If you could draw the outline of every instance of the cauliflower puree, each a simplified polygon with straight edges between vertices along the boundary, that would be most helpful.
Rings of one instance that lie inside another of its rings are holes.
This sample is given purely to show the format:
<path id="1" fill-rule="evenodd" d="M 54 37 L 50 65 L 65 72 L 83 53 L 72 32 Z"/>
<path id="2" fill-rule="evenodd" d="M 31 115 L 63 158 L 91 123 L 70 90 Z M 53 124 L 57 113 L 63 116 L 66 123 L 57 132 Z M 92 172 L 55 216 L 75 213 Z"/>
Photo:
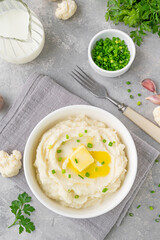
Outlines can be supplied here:
<path id="1" fill-rule="evenodd" d="M 63 205 L 74 208 L 81 208 L 88 207 L 94 204 L 98 204 L 106 196 L 116 191 L 120 186 L 125 176 L 127 163 L 127 159 L 125 153 L 125 146 L 120 140 L 115 130 L 106 126 L 105 124 L 99 121 L 91 119 L 85 116 L 80 116 L 78 117 L 72 117 L 64 121 L 60 122 L 44 134 L 41 139 L 37 149 L 36 158 L 34 165 L 36 169 L 36 176 L 41 187 L 47 196 L 59 202 Z M 81 164 L 81 168 L 77 167 Z M 84 161 L 83 156 L 86 156 Z"/>

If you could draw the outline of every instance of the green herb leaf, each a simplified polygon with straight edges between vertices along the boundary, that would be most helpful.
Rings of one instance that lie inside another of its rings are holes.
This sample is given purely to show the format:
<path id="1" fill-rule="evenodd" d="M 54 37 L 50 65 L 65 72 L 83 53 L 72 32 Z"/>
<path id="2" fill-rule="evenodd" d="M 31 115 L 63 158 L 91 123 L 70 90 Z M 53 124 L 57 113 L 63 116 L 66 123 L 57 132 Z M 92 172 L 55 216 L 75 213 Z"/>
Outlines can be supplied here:
<path id="1" fill-rule="evenodd" d="M 29 204 L 25 204 L 31 201 L 31 197 L 25 192 L 21 194 L 19 194 L 18 199 L 19 200 L 12 201 L 12 205 L 9 207 L 11 208 L 11 212 L 15 215 L 15 219 L 13 223 L 7 228 L 9 228 L 15 225 L 19 225 L 19 234 L 21 234 L 24 230 L 25 228 L 26 232 L 30 233 L 35 230 L 35 226 L 33 222 L 28 218 L 26 218 L 23 214 L 31 215 L 32 212 L 35 211 L 35 208 Z"/>
<path id="2" fill-rule="evenodd" d="M 24 213 L 30 216 L 31 212 L 35 211 L 35 208 L 33 207 L 29 204 L 25 204 L 23 209 Z"/>

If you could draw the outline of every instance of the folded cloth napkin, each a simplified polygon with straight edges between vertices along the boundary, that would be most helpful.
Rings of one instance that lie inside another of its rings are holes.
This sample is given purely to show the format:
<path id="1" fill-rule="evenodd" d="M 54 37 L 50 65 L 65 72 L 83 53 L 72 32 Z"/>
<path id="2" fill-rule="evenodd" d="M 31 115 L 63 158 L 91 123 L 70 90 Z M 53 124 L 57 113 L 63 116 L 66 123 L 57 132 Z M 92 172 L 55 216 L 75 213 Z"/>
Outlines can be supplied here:
<path id="1" fill-rule="evenodd" d="M 10 152 L 15 149 L 23 152 L 27 140 L 32 130 L 41 119 L 51 112 L 57 109 L 68 105 L 77 104 L 88 104 L 83 100 L 69 92 L 55 82 L 50 78 L 36 73 L 27 80 L 20 95 L 12 107 L 0 122 L 0 149 Z M 132 135 L 137 148 L 138 156 L 138 172 L 133 186 L 126 198 L 115 208 L 111 211 L 98 217 L 89 219 L 70 219 L 70 221 L 77 222 L 77 225 L 81 227 L 82 230 L 86 231 L 97 240 L 103 240 L 115 223 L 119 226 L 139 190 L 159 153 L 156 150 L 133 134 Z M 11 179 L 21 188 L 25 189 L 27 185 L 22 168 L 19 175 Z M 107 103 L 105 100 L 104 109 L 107 108 Z"/>

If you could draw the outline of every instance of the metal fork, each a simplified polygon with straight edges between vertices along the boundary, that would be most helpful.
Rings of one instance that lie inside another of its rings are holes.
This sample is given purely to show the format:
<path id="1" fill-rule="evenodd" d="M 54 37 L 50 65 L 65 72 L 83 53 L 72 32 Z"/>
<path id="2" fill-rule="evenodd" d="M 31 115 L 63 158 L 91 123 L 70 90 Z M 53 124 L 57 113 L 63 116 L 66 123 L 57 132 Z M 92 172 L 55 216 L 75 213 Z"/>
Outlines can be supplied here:
<path id="1" fill-rule="evenodd" d="M 101 84 L 97 82 L 87 74 L 78 66 L 75 66 L 78 68 L 76 68 L 72 71 L 70 75 L 80 84 L 94 95 L 95 97 L 107 99 L 108 100 L 118 108 L 121 112 L 138 126 L 155 140 L 159 143 L 160 143 L 160 128 L 158 127 L 150 121 L 129 107 L 124 104 L 119 102 L 115 100 L 109 96 L 106 88 Z"/>

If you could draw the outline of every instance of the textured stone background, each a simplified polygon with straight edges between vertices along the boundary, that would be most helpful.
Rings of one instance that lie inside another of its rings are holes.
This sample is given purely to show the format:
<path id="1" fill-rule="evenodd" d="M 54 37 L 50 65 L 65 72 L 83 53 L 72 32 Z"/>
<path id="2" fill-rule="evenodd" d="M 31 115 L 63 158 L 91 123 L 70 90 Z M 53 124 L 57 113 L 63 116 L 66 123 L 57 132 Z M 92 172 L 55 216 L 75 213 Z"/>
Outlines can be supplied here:
<path id="1" fill-rule="evenodd" d="M 8 110 L 18 95 L 24 83 L 30 74 L 36 71 L 51 76 L 60 84 L 72 92 L 80 96 L 94 105 L 101 106 L 101 100 L 98 100 L 77 84 L 70 78 L 68 74 L 76 64 L 84 68 L 90 74 L 106 86 L 112 96 L 127 104 L 148 118 L 153 121 L 152 112 L 155 106 L 151 103 L 146 101 L 145 98 L 150 93 L 140 87 L 140 81 L 147 77 L 151 77 L 157 84 L 160 93 L 160 40 L 157 36 L 149 35 L 145 38 L 145 41 L 141 47 L 137 47 L 137 51 L 136 58 L 130 70 L 124 75 L 120 77 L 112 79 L 103 78 L 94 73 L 90 67 L 87 60 L 87 46 L 92 36 L 102 29 L 115 28 L 129 32 L 128 26 L 120 25 L 116 26 L 111 23 L 106 23 L 104 18 L 107 0 L 77 0 L 78 6 L 78 10 L 75 16 L 67 22 L 60 21 L 56 19 L 53 13 L 56 8 L 56 3 L 45 0 L 32 0 L 27 2 L 32 10 L 38 15 L 44 26 L 46 37 L 46 41 L 44 49 L 38 58 L 32 62 L 24 65 L 12 65 L 0 59 L 0 94 L 5 98 L 6 104 L 5 108 L 0 114 L 0 120 Z M 31 239 L 38 240 L 48 240 L 52 239 L 57 240 L 92 240 L 86 233 L 81 231 L 76 225 L 71 224 L 69 220 L 53 213 L 48 210 L 33 197 L 33 204 L 37 210 L 32 217 L 36 225 L 37 229 L 34 233 L 18 236 L 16 226 L 8 231 L 7 227 L 13 219 L 9 209 L 10 202 L 15 199 L 23 190 L 17 187 L 11 180 L 0 177 L 1 188 L 0 189 L 0 240 L 16 240 L 20 239 L 27 240 Z M 152 240 L 159 239 L 159 233 L 160 223 L 156 223 L 154 220 L 160 213 L 160 190 L 157 186 L 160 182 L 160 164 L 155 164 L 145 183 L 142 187 L 131 208 L 130 211 L 134 213 L 134 217 L 126 216 L 120 227 L 114 227 L 106 238 L 108 240 Z M 159 145 L 122 115 L 121 121 L 132 131 L 153 146 L 160 150 Z M 128 79 L 132 82 L 131 86 L 133 95 L 135 95 L 135 99 L 131 100 L 126 90 L 128 88 L 125 83 Z M 140 99 L 137 95 L 140 91 L 142 94 L 141 101 L 144 103 L 139 108 L 135 103 Z M 108 104 L 110 112 L 117 116 L 117 109 Z M 156 208 L 151 212 L 147 207 L 152 205 Z M 150 190 L 156 190 L 154 194 L 150 194 Z M 141 208 L 135 208 L 141 203 Z M 24 189 L 29 193 L 30 189 Z"/>

